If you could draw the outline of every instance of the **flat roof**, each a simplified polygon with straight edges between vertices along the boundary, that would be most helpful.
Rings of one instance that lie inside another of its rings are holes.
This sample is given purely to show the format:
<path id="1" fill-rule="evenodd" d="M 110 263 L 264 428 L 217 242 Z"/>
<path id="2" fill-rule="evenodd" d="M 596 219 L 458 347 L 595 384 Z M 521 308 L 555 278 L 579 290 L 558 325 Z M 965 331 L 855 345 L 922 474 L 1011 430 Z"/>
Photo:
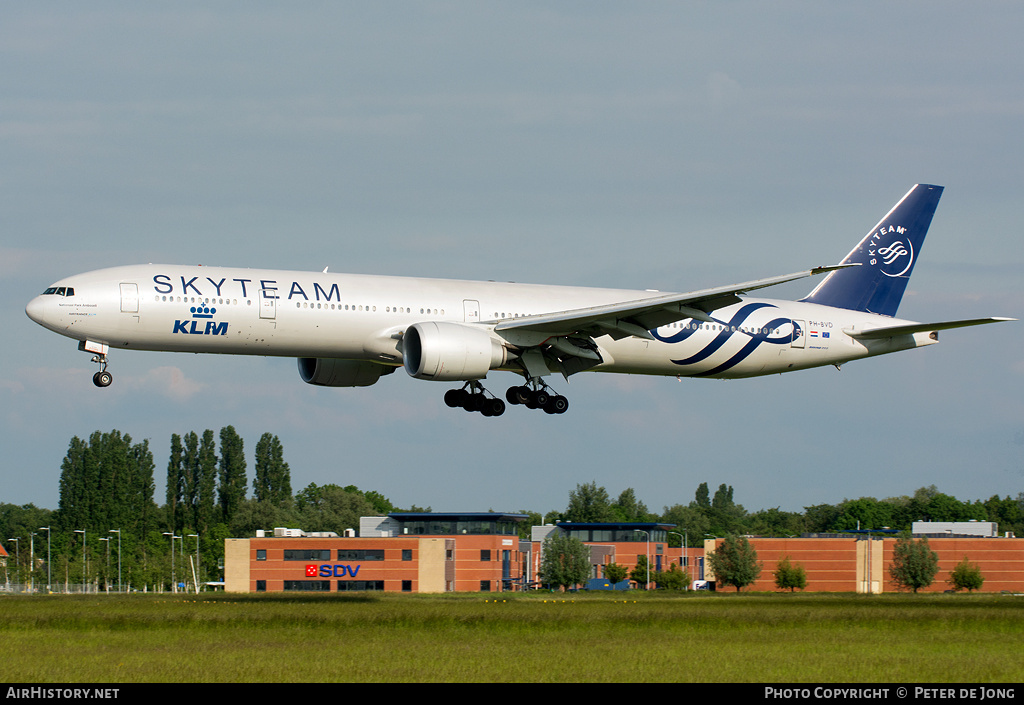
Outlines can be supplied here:
<path id="1" fill-rule="evenodd" d="M 656 522 L 597 522 L 593 523 L 585 522 L 562 522 L 553 525 L 564 529 L 601 529 L 624 530 L 638 529 L 642 530 L 651 529 L 664 529 L 673 528 L 677 526 L 676 524 Z"/>
<path id="2" fill-rule="evenodd" d="M 528 519 L 530 515 L 515 513 L 473 512 L 454 513 L 440 512 L 404 512 L 400 513 L 389 513 L 388 517 L 399 521 L 408 520 L 471 520 L 475 521 L 486 520 L 492 520 L 499 521 L 503 520 L 522 521 Z"/>

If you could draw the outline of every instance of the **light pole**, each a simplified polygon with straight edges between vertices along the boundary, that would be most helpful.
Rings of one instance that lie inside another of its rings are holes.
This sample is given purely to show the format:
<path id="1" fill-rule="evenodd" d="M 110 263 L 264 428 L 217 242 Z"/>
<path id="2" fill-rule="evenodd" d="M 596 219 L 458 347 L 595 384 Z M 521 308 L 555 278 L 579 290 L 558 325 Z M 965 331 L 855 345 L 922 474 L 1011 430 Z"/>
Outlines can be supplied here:
<path id="1" fill-rule="evenodd" d="M 82 529 L 83 530 L 74 530 L 74 533 L 83 533 L 83 576 L 82 580 L 83 588 L 83 594 L 86 590 L 87 577 L 86 554 L 86 530 Z"/>
<path id="2" fill-rule="evenodd" d="M 201 573 L 199 559 L 199 538 L 198 534 L 191 534 L 187 537 L 192 537 L 196 539 L 196 551 L 194 575 L 195 589 L 197 595 L 199 592 L 199 574 Z"/>
<path id="3" fill-rule="evenodd" d="M 171 589 L 172 593 L 176 593 L 176 588 L 174 564 L 173 543 L 175 539 L 181 539 L 181 537 L 176 536 L 171 532 L 161 532 L 170 537 L 171 545 L 170 547 L 171 551 Z"/>
<path id="4" fill-rule="evenodd" d="M 667 532 L 671 534 L 679 535 L 683 541 L 681 553 L 681 569 L 688 577 L 688 567 L 686 559 L 686 542 L 687 538 L 685 533 L 687 529 L 684 529 L 684 533 L 674 532 Z M 688 590 L 689 586 L 688 584 L 684 586 L 684 590 Z"/>
<path id="5" fill-rule="evenodd" d="M 109 584 L 110 562 L 110 537 L 100 537 L 98 540 L 106 543 L 106 562 L 103 574 L 103 580 L 107 592 L 109 593 Z"/>
<path id="6" fill-rule="evenodd" d="M 116 533 L 118 537 L 118 592 L 122 592 L 121 569 L 121 529 L 112 529 L 107 532 L 110 533 Z"/>
<path id="7" fill-rule="evenodd" d="M 46 530 L 48 535 L 47 546 L 47 593 L 51 592 L 52 579 L 51 578 L 51 551 L 50 530 L 50 526 L 45 527 L 40 527 L 38 531 Z"/>
<path id="8" fill-rule="evenodd" d="M 642 530 L 636 529 L 633 531 L 640 533 L 644 533 L 646 537 L 646 552 L 647 574 L 647 578 L 645 588 L 645 590 L 649 590 L 650 582 L 650 536 L 649 532 Z"/>
<path id="9" fill-rule="evenodd" d="M 20 557 L 20 538 L 9 538 L 8 541 L 11 542 L 15 542 L 16 550 L 16 565 L 18 569 L 18 578 L 22 577 L 21 576 Z"/>

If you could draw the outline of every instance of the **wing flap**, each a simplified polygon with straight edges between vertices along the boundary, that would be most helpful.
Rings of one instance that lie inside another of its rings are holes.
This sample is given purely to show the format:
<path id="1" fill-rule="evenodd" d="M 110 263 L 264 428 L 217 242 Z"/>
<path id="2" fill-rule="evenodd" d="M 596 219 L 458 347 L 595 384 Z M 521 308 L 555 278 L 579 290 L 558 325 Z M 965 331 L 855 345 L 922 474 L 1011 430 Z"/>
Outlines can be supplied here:
<path id="1" fill-rule="evenodd" d="M 747 292 L 843 268 L 851 265 L 833 265 L 754 281 L 680 294 L 670 294 L 600 306 L 523 317 L 497 322 L 495 332 L 519 330 L 545 334 L 549 336 L 563 336 L 576 334 L 607 335 L 618 338 L 631 336 L 650 337 L 649 330 L 677 321 L 692 318 L 709 321 L 708 312 L 740 301 L 739 296 Z"/>

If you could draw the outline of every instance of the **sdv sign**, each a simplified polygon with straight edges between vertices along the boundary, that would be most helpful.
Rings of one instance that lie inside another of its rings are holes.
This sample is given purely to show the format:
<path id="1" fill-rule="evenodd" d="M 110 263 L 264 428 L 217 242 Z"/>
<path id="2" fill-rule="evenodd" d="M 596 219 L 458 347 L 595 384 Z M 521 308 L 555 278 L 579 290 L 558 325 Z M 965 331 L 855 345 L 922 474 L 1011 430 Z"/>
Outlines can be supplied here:
<path id="1" fill-rule="evenodd" d="M 356 577 L 361 567 L 359 564 L 354 566 L 341 564 L 332 565 L 324 564 L 319 566 L 313 565 L 306 565 L 306 577 L 319 577 L 323 578 L 338 577 Z"/>

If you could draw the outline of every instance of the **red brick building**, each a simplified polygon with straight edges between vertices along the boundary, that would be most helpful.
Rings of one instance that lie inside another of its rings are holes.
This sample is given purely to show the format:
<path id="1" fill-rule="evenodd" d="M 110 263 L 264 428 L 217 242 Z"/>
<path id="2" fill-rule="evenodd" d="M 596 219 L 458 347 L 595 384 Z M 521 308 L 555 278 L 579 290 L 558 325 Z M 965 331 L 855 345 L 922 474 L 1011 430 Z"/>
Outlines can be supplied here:
<path id="1" fill-rule="evenodd" d="M 273 536 L 225 540 L 225 589 L 230 592 L 310 591 L 315 592 L 371 591 L 411 592 L 490 591 L 508 590 L 524 581 L 524 561 L 518 535 L 518 524 L 528 518 L 524 514 L 466 514 L 408 513 L 362 519 L 360 538 L 331 535 L 307 535 L 294 530 L 276 529 Z"/>
<path id="2" fill-rule="evenodd" d="M 526 589 L 537 585 L 544 539 L 554 530 L 576 537 L 589 546 L 592 586 L 601 586 L 605 565 L 615 562 L 630 570 L 646 555 L 652 572 L 682 564 L 692 580 L 714 580 L 705 560 L 723 539 L 705 540 L 703 548 L 680 549 L 667 544 L 676 526 L 657 523 L 568 523 L 532 528 L 531 540 L 520 540 L 519 529 L 527 515 L 491 513 L 446 514 L 436 513 L 398 513 L 383 517 L 363 517 L 358 536 L 310 535 L 291 529 L 276 529 L 273 536 L 225 540 L 225 589 L 232 592 L 295 591 L 334 592 L 376 590 L 394 592 L 494 592 Z M 807 580 L 805 591 L 875 593 L 898 591 L 889 574 L 896 538 L 864 535 L 839 537 L 749 538 L 763 567 L 760 578 L 744 590 L 773 592 L 775 567 L 783 557 L 804 568 Z M 979 567 L 984 578 L 983 592 L 1024 592 L 1024 538 L 931 537 L 928 544 L 939 555 L 939 571 L 928 591 L 949 590 L 949 574 L 964 557 Z"/>
<path id="3" fill-rule="evenodd" d="M 801 565 L 807 573 L 806 591 L 874 593 L 899 591 L 899 586 L 888 576 L 897 539 L 890 537 L 875 537 L 866 535 L 858 537 L 819 538 L 749 538 L 763 568 L 758 580 L 743 590 L 756 591 L 775 591 L 774 572 L 780 559 L 788 557 L 792 565 Z M 940 592 L 950 589 L 949 576 L 956 565 L 966 556 L 970 562 L 978 565 L 984 579 L 983 592 L 1024 592 L 1024 538 L 933 537 L 929 539 L 929 546 L 939 557 L 939 569 L 931 586 L 921 591 Z M 705 554 L 714 551 L 723 539 L 710 539 L 705 542 Z M 709 568 L 707 579 L 715 579 Z"/>

